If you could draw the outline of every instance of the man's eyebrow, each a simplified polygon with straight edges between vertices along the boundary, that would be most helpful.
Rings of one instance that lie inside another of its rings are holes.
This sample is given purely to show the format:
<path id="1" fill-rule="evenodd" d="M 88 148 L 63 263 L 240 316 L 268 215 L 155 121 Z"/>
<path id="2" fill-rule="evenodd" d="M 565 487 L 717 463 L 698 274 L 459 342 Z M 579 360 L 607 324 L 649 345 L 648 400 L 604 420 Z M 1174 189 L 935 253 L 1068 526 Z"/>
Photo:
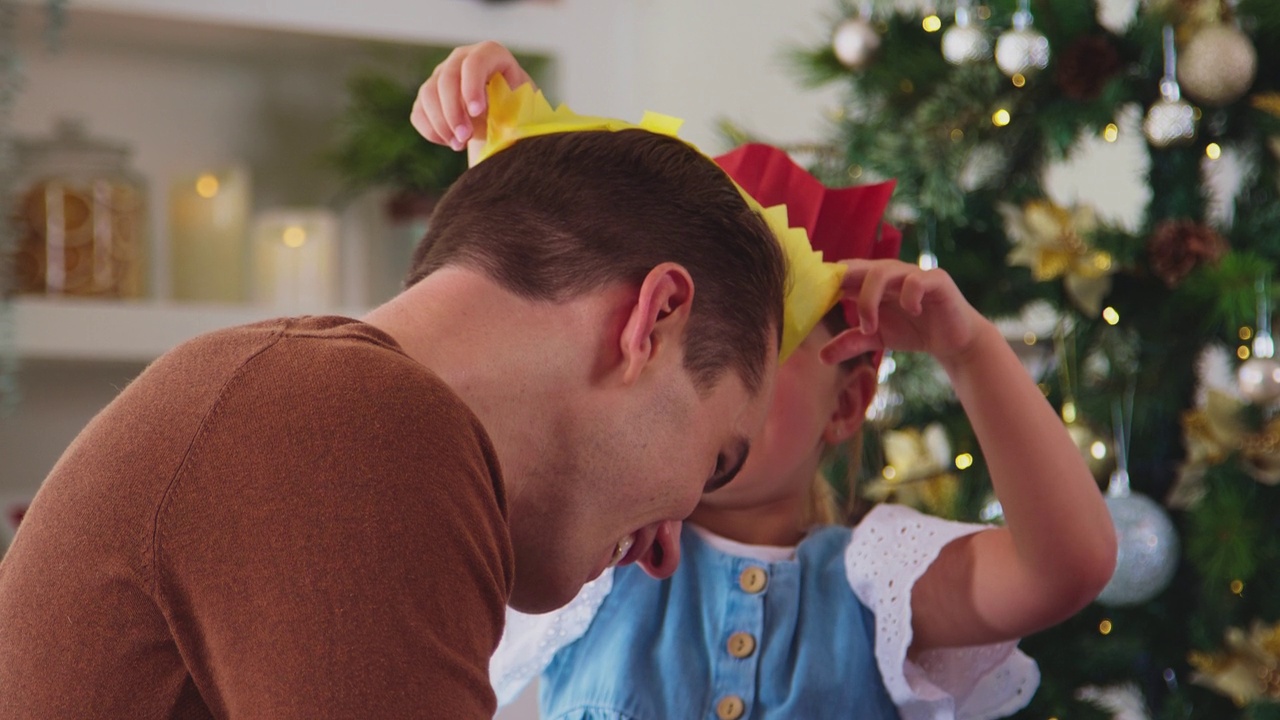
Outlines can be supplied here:
<path id="1" fill-rule="evenodd" d="M 744 437 L 739 437 L 732 453 L 736 455 L 736 459 L 730 461 L 726 470 L 719 475 L 711 478 L 704 488 L 704 492 L 712 492 L 728 484 L 739 473 L 745 462 L 750 449 L 750 441 Z"/>

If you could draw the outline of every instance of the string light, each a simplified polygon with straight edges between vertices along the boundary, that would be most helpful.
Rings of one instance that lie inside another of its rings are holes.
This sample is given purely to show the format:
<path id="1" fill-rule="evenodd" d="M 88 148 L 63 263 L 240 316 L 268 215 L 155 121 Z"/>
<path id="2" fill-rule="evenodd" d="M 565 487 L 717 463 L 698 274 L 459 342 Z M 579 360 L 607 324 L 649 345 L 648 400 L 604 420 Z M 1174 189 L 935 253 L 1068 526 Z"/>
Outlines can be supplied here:
<path id="1" fill-rule="evenodd" d="M 1250 348 L 1244 345 L 1240 345 L 1237 350 L 1237 357 L 1242 360 L 1245 360 L 1249 358 L 1251 354 Z"/>
<path id="2" fill-rule="evenodd" d="M 1098 628 L 1100 633 L 1105 636 L 1110 634 L 1113 628 L 1112 622 L 1108 619 L 1103 619 L 1099 624 Z"/>
<path id="3" fill-rule="evenodd" d="M 1020 73 L 1016 73 L 1011 76 L 1011 82 L 1015 87 L 1020 88 L 1024 87 L 1026 83 L 1026 79 L 1024 75 Z"/>
<path id="4" fill-rule="evenodd" d="M 1038 338 L 1033 332 L 1027 331 L 1023 337 L 1023 341 L 1026 345 L 1030 346 L 1034 346 L 1037 342 Z"/>
<path id="5" fill-rule="evenodd" d="M 1205 151 L 1206 156 L 1211 160 L 1216 160 L 1220 158 L 1221 154 L 1221 147 L 1216 143 L 1211 142 L 1206 146 Z"/>
<path id="6" fill-rule="evenodd" d="M 196 181 L 195 188 L 198 195 L 203 198 L 208 199 L 213 198 L 219 192 L 219 183 L 217 177 L 212 174 L 206 173 L 200 175 Z"/>
<path id="7" fill-rule="evenodd" d="M 1001 107 L 992 114 L 992 123 L 997 127 L 1002 127 L 1007 126 L 1010 122 L 1011 116 L 1008 110 Z"/>
<path id="8" fill-rule="evenodd" d="M 891 466 L 886 466 L 882 472 L 883 477 L 888 480 L 893 480 L 896 476 L 896 469 Z"/>
<path id="9" fill-rule="evenodd" d="M 1252 337 L 1252 329 L 1247 326 L 1243 326 L 1238 330 L 1238 335 L 1239 339 L 1243 341 L 1249 341 Z"/>
<path id="10" fill-rule="evenodd" d="M 1063 402 L 1061 410 L 1061 415 L 1065 423 L 1074 423 L 1077 418 L 1077 412 L 1076 407 L 1073 401 L 1069 400 Z"/>
<path id="11" fill-rule="evenodd" d="M 282 240 L 285 245 L 291 248 L 296 248 L 300 247 L 306 242 L 307 236 L 306 232 L 301 226 L 290 226 L 285 228 L 282 234 Z"/>
<path id="12" fill-rule="evenodd" d="M 950 137 L 953 142 L 960 142 L 964 137 L 964 133 L 962 129 L 958 128 L 953 128 L 950 132 Z"/>
<path id="13" fill-rule="evenodd" d="M 973 456 L 968 453 L 963 453 L 956 456 L 954 463 L 958 470 L 964 470 L 972 466 L 973 462 Z"/>
<path id="14" fill-rule="evenodd" d="M 1230 582 L 1230 589 L 1233 594 L 1241 596 L 1244 588 L 1244 584 L 1241 580 L 1237 579 Z"/>
<path id="15" fill-rule="evenodd" d="M 1118 312 L 1113 307 L 1109 306 L 1103 310 L 1102 315 L 1104 321 L 1113 326 L 1118 324 L 1120 317 Z"/>
<path id="16" fill-rule="evenodd" d="M 1090 447 L 1090 453 L 1093 458 L 1097 460 L 1102 460 L 1107 456 L 1108 452 L 1107 445 L 1101 441 L 1094 441 Z"/>
<path id="17" fill-rule="evenodd" d="M 1109 143 L 1117 142 L 1119 130 L 1118 126 L 1114 123 L 1109 123 L 1104 127 L 1103 136 L 1104 140 Z"/>
<path id="18" fill-rule="evenodd" d="M 942 25 L 942 22 L 938 15 L 934 14 L 923 17 L 922 26 L 925 31 L 929 33 L 934 33 L 941 29 Z"/>

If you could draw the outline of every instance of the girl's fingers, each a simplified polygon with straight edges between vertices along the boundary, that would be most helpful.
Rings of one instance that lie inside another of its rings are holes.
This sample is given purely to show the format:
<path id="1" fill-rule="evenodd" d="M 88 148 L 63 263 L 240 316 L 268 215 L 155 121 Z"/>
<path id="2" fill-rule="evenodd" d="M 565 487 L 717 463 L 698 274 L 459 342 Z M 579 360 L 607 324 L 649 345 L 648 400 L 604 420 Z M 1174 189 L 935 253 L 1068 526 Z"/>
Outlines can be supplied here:
<path id="1" fill-rule="evenodd" d="M 917 316 L 923 313 L 924 297 L 938 288 L 939 283 L 933 281 L 944 276 L 940 273 L 932 273 L 904 263 L 882 264 L 873 264 L 866 261 L 851 261 L 842 286 L 846 297 L 856 297 L 859 321 L 869 333 L 878 327 L 879 311 L 882 302 L 895 302 L 910 315 Z"/>
<path id="2" fill-rule="evenodd" d="M 836 364 L 869 352 L 883 349 L 883 343 L 880 337 L 874 334 L 867 334 L 858 329 L 850 329 L 840 333 L 820 349 L 819 354 L 820 359 L 829 364 Z"/>
<path id="3" fill-rule="evenodd" d="M 487 82 L 495 73 L 494 69 L 479 62 L 473 57 L 469 61 L 462 63 L 460 74 L 460 84 L 459 91 L 461 100 L 465 105 L 466 112 L 469 118 L 476 119 L 484 117 L 487 111 Z M 482 132 L 484 127 L 483 122 L 475 122 L 475 129 Z"/>
<path id="4" fill-rule="evenodd" d="M 461 150 L 463 145 L 458 142 L 448 122 L 444 117 L 440 109 L 438 84 L 440 74 L 438 70 L 427 83 L 420 94 L 418 104 L 437 137 L 439 144 L 447 145 L 455 150 Z"/>
<path id="5" fill-rule="evenodd" d="M 923 301 L 926 294 L 932 289 L 928 271 L 921 270 L 905 275 L 901 285 L 899 301 L 900 306 L 910 314 L 918 317 L 923 311 Z"/>
<path id="6" fill-rule="evenodd" d="M 412 126 L 428 141 L 437 144 L 448 144 L 443 139 L 439 137 L 434 128 L 430 123 L 425 113 L 420 100 L 415 102 L 411 111 L 410 120 Z"/>
<path id="7" fill-rule="evenodd" d="M 461 79 L 460 67 L 465 65 L 465 60 L 461 63 L 453 63 L 447 66 L 442 66 L 444 72 L 437 71 L 434 75 L 436 79 L 436 97 L 441 120 L 449 138 L 457 143 L 455 150 L 461 149 L 470 138 L 472 131 L 472 123 L 462 100 L 460 87 Z"/>
<path id="8" fill-rule="evenodd" d="M 860 329 L 865 333 L 874 333 L 878 328 L 881 304 L 892 287 L 900 278 L 884 266 L 879 266 L 868 271 L 863 278 L 858 294 L 858 314 Z"/>

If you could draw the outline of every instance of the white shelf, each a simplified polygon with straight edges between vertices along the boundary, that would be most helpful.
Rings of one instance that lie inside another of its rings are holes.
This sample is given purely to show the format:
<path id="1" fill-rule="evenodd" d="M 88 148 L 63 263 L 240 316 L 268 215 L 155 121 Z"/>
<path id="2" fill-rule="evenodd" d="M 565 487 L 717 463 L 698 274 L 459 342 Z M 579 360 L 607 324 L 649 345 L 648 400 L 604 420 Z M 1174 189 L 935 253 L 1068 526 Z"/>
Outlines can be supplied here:
<path id="1" fill-rule="evenodd" d="M 593 0 L 551 0 L 499 3 L 476 0 L 371 0 L 319 3 L 314 0 L 217 0 L 76 0 L 75 9 L 170 20 L 411 43 L 454 45 L 489 38 L 527 50 L 554 50 L 560 47 L 571 28 L 590 27 L 578 23 L 599 14 L 599 7 L 616 3 Z"/>
<path id="2" fill-rule="evenodd" d="M 25 360 L 67 360 L 101 362 L 149 362 L 180 343 L 206 332 L 283 315 L 278 309 L 248 306 L 182 304 L 138 301 L 55 299 L 24 297 L 14 301 L 16 344 L 19 357 Z M 352 317 L 361 316 L 365 311 L 357 309 L 335 310 L 330 313 Z"/>
<path id="3" fill-rule="evenodd" d="M 551 88 L 559 101 L 590 107 L 597 113 L 627 116 L 636 111 L 633 41 L 640 21 L 636 0 L 522 0 L 518 2 L 487 2 L 483 0 L 362 0 L 355 2 L 296 0 L 77 0 L 69 4 L 65 46 L 72 47 L 85 36 L 120 47 L 153 49 L 177 47 L 192 51 L 258 56 L 320 49 L 330 55 L 361 44 L 448 48 L 484 40 L 497 40 L 517 52 L 547 56 L 558 61 Z M 43 27 L 43 0 L 21 0 L 28 40 L 37 40 Z"/>

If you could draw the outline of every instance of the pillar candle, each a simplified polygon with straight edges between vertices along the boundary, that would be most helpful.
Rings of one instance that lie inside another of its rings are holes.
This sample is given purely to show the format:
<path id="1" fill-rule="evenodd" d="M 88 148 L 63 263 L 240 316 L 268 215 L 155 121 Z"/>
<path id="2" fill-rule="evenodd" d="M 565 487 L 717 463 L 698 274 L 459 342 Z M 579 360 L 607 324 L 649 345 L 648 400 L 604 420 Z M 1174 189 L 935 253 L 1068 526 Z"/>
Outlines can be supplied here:
<path id="1" fill-rule="evenodd" d="M 170 265 L 173 297 L 177 300 L 238 303 L 246 300 L 246 246 L 251 197 L 249 172 L 239 165 L 227 168 L 207 171 L 175 181 L 170 187 L 169 204 Z"/>
<path id="2" fill-rule="evenodd" d="M 276 209 L 262 212 L 255 219 L 252 233 L 253 255 L 252 261 L 254 298 L 257 303 L 286 314 L 314 313 L 332 310 L 338 301 L 338 218 L 332 211 L 320 208 Z"/>

